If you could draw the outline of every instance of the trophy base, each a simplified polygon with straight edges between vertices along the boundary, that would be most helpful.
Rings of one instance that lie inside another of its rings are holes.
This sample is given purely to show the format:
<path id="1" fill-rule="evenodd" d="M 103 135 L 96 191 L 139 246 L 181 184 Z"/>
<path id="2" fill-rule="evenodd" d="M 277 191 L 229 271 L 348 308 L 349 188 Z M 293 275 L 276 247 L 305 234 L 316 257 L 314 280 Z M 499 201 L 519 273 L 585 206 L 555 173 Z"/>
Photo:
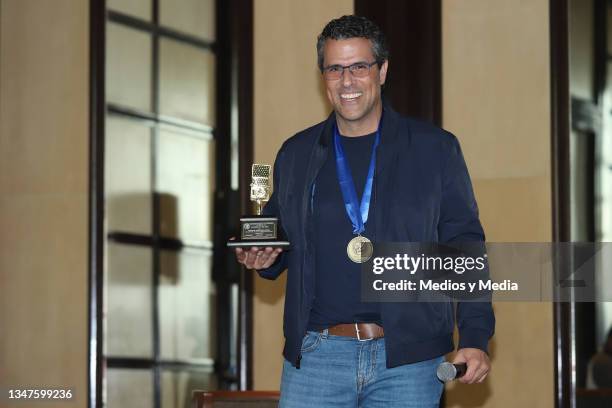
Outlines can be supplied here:
<path id="1" fill-rule="evenodd" d="M 269 216 L 259 215 L 251 215 L 241 217 L 241 232 L 239 240 L 231 240 L 226 243 L 228 247 L 240 248 L 261 247 L 284 248 L 288 249 L 290 245 L 289 241 L 278 235 L 279 230 L 278 223 L 278 218 Z"/>
<path id="2" fill-rule="evenodd" d="M 290 247 L 290 242 L 286 241 L 282 241 L 276 240 L 272 241 L 260 240 L 231 240 L 227 242 L 227 247 L 234 248 L 242 248 L 259 247 L 263 248 L 267 247 L 289 249 Z"/>

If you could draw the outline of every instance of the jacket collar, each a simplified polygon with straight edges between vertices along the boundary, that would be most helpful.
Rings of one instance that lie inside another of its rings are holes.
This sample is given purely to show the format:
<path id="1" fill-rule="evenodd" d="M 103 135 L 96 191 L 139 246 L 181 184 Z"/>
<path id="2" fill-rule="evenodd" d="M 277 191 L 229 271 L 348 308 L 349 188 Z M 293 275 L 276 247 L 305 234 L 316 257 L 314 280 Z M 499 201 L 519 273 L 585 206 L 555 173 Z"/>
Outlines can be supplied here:
<path id="1" fill-rule="evenodd" d="M 401 116 L 391 108 L 391 107 L 383 98 L 383 108 L 384 110 L 380 144 L 377 150 L 377 174 L 380 175 L 398 153 L 399 134 L 402 123 Z M 324 149 L 333 146 L 332 141 L 333 129 L 336 122 L 336 116 L 333 110 L 326 120 L 318 137 L 318 149 Z"/>
<path id="2" fill-rule="evenodd" d="M 381 140 L 377 150 L 377 159 L 375 176 L 377 180 L 381 180 L 386 187 L 379 186 L 379 182 L 375 183 L 375 197 L 378 195 L 376 191 L 390 189 L 391 177 L 380 178 L 385 169 L 392 168 L 398 161 L 400 149 L 398 145 L 400 141 L 400 132 L 403 120 L 388 104 L 383 104 L 384 115 L 381 133 Z M 304 240 L 312 232 L 308 229 L 312 225 L 308 221 L 308 213 L 309 203 L 313 193 L 313 184 L 330 151 L 334 125 L 336 121 L 335 114 L 333 111 L 323 125 L 312 150 L 306 173 L 306 181 L 302 199 L 302 225 L 307 225 Z M 376 235 L 378 237 L 386 224 L 386 211 L 376 211 L 377 222 Z M 402 136 L 410 137 L 409 130 L 407 129 L 402 132 Z"/>

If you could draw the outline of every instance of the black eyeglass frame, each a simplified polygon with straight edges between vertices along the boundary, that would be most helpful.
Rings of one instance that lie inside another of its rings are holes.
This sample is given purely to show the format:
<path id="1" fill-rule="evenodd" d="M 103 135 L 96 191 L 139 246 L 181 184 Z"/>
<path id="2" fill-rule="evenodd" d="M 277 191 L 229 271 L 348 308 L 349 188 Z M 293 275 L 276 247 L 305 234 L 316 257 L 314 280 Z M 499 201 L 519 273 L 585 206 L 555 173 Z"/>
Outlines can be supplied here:
<path id="1" fill-rule="evenodd" d="M 352 64 L 344 66 L 338 64 L 330 65 L 325 67 L 320 71 L 326 80 L 337 80 L 342 78 L 345 69 L 348 69 L 351 75 L 358 78 L 362 77 L 366 77 L 370 72 L 372 65 L 382 65 L 381 61 L 375 61 L 370 63 L 363 61 L 359 61 L 361 62 L 356 62 Z M 355 75 L 354 71 L 358 65 L 365 65 L 368 69 L 366 75 Z M 342 68 L 337 78 L 329 78 L 326 76 L 330 74 L 330 68 Z"/>

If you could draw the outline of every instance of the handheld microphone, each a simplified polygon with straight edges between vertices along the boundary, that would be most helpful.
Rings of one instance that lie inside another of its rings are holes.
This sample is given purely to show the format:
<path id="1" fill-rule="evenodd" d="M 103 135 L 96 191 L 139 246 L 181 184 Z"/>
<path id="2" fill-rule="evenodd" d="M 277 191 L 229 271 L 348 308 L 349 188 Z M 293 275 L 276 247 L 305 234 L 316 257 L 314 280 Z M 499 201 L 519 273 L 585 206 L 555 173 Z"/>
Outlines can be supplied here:
<path id="1" fill-rule="evenodd" d="M 438 366 L 437 371 L 437 376 L 440 381 L 444 382 L 448 382 L 457 379 L 461 377 L 466 373 L 467 369 L 467 364 L 465 363 L 453 364 L 449 362 L 443 362 Z"/>

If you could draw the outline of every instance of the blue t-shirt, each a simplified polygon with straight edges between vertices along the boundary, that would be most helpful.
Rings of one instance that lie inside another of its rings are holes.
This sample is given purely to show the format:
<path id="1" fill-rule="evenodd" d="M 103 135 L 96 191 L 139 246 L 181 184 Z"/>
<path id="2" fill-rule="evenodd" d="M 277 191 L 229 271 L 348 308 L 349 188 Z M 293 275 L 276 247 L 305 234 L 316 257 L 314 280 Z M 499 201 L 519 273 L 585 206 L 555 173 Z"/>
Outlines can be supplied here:
<path id="1" fill-rule="evenodd" d="M 315 294 L 307 330 L 321 330 L 342 323 L 369 322 L 381 323 L 378 304 L 361 302 L 361 264 L 354 263 L 348 257 L 346 250 L 348 242 L 355 236 L 352 231 L 352 224 L 346 212 L 337 176 L 335 155 L 332 151 L 317 176 L 314 194 L 313 213 L 316 261 L 315 280 Z M 362 196 L 369 167 L 375 133 L 358 137 L 349 137 L 341 136 L 341 143 L 350 168 L 359 202 Z M 368 218 L 363 236 L 373 239 L 376 205 L 375 186 L 373 185 Z"/>

